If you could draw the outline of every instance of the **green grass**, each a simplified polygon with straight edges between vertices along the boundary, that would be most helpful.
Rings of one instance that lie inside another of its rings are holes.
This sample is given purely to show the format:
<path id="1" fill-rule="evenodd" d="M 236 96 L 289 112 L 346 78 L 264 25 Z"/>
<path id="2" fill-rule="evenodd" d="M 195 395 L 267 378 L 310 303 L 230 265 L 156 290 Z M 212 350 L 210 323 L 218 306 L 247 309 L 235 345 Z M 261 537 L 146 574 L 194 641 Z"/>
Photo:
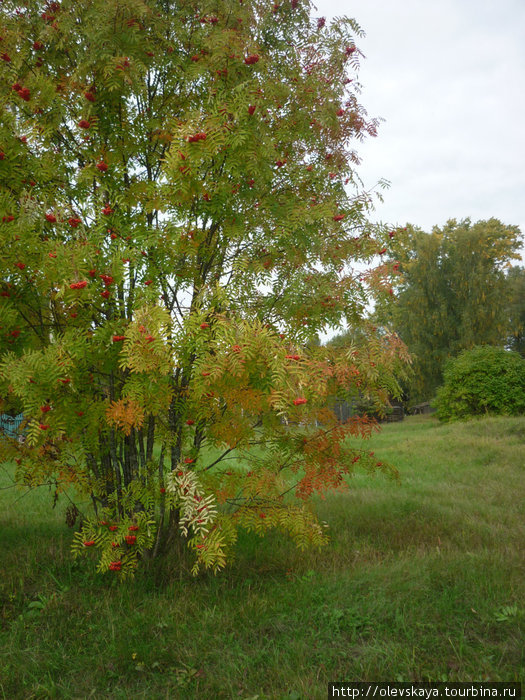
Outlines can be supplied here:
<path id="1" fill-rule="evenodd" d="M 50 495 L 41 489 L 15 501 L 24 492 L 0 491 L 0 698 L 243 698 L 325 698 L 328 681 L 382 680 L 525 681 L 525 513 L 524 418 L 488 418 L 461 424 L 441 425 L 432 417 L 413 417 L 400 424 L 388 424 L 369 444 L 379 459 L 393 461 L 401 472 L 401 485 L 379 476 L 357 475 L 346 493 L 333 494 L 317 504 L 320 517 L 330 523 L 332 542 L 323 551 L 301 554 L 279 534 L 262 539 L 243 534 L 235 562 L 223 574 L 192 579 L 171 566 L 140 572 L 133 581 L 118 585 L 110 576 L 98 577 L 87 561 L 72 561 L 69 552 L 71 533 L 64 525 L 65 500 L 50 510 Z M 9 484 L 9 468 L 1 477 L 0 487 Z"/>

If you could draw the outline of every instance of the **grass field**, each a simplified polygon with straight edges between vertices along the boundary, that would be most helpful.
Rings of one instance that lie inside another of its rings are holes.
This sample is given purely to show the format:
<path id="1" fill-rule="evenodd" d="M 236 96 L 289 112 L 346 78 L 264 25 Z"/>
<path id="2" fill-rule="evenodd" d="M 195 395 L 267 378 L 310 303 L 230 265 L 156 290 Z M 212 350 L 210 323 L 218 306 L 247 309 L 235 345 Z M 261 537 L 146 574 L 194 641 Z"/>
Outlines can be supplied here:
<path id="1" fill-rule="evenodd" d="M 378 458 L 395 463 L 401 474 L 401 485 L 376 476 L 357 475 L 346 493 L 335 494 L 317 504 L 320 517 L 329 523 L 333 540 L 323 551 L 301 554 L 279 534 L 261 540 L 251 535 L 242 535 L 236 561 L 223 574 L 194 579 L 174 569 L 144 571 L 120 586 L 109 576 L 96 576 L 88 563 L 72 561 L 69 552 L 71 533 L 64 524 L 65 502 L 50 510 L 51 496 L 42 490 L 25 495 L 10 488 L 0 491 L 0 699 L 13 700 L 19 698 L 176 698 L 313 699 L 326 697 L 328 681 L 385 680 L 525 681 L 525 418 L 489 418 L 461 424 L 441 425 L 432 417 L 412 417 L 399 424 L 389 424 L 369 443 Z M 0 486 L 9 486 L 9 466 L 0 468 Z"/>

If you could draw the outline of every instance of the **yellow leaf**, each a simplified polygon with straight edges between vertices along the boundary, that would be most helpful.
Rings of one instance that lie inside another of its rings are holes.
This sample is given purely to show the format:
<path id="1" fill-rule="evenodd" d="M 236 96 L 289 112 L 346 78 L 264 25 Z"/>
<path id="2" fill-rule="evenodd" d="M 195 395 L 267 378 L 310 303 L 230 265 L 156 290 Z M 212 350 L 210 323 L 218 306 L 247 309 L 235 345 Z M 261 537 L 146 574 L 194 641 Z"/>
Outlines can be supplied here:
<path id="1" fill-rule="evenodd" d="M 123 431 L 125 435 L 129 435 L 133 427 L 139 428 L 143 425 L 144 419 L 144 408 L 137 402 L 129 398 L 111 402 L 113 403 L 106 409 L 106 418 L 109 424 Z"/>

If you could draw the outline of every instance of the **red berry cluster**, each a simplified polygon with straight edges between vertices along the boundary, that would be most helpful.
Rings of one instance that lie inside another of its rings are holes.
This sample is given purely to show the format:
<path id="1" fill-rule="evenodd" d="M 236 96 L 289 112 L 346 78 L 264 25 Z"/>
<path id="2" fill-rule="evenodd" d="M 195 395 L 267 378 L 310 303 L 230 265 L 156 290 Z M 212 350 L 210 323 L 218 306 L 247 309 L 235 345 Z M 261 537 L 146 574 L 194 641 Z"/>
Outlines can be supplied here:
<path id="1" fill-rule="evenodd" d="M 192 143 L 207 139 L 206 138 L 206 133 L 202 132 L 198 133 L 188 137 L 187 139 L 188 143 Z"/>
<path id="2" fill-rule="evenodd" d="M 29 88 L 25 87 L 22 87 L 17 81 L 16 83 L 12 85 L 12 89 L 16 91 L 19 96 L 25 101 L 29 101 L 30 99 L 30 92 Z"/>

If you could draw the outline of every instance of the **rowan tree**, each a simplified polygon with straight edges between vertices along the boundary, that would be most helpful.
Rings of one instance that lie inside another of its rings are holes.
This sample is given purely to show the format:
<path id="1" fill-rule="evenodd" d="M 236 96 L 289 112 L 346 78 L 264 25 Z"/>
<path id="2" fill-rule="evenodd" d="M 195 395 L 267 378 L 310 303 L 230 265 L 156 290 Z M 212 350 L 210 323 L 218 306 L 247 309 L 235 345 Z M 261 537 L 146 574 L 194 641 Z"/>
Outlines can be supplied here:
<path id="1" fill-rule="evenodd" d="M 446 361 L 461 351 L 479 345 L 504 345 L 510 333 L 508 308 L 511 289 L 504 271 L 513 259 L 519 258 L 517 251 L 521 244 L 521 233 L 518 227 L 506 225 L 495 218 L 471 224 L 470 218 L 461 221 L 449 220 L 444 227 L 434 227 L 430 234 L 412 226 L 391 231 L 392 241 L 387 254 L 387 262 L 397 274 L 392 283 L 396 292 L 396 303 L 384 310 L 378 304 L 377 319 L 389 324 L 405 342 L 414 359 L 414 371 L 409 390 L 412 401 L 427 400 L 433 397 L 443 378 L 443 368 Z"/>
<path id="2" fill-rule="evenodd" d="M 394 336 L 377 336 L 363 318 L 370 294 L 389 296 L 388 269 L 356 271 L 354 262 L 369 263 L 389 239 L 386 232 L 367 223 L 372 197 L 359 189 L 355 143 L 377 130 L 358 101 L 359 25 L 343 17 L 330 24 L 311 18 L 311 5 L 303 0 L 270 4 L 256 1 L 84 0 L 45 3 L 29 0 L 20 4 L 3 2 L 0 67 L 0 139 L 2 284 L 0 314 L 3 337 L 1 370 L 3 402 L 20 401 L 26 417 L 26 443 L 2 443 L 4 458 L 17 458 L 17 479 L 25 484 L 54 483 L 58 494 L 71 485 L 88 500 L 74 546 L 76 554 L 96 552 L 100 570 L 131 574 L 140 558 L 170 547 L 176 537 L 184 537 L 195 556 L 195 569 L 224 567 L 239 527 L 261 533 L 272 527 L 287 532 L 301 546 L 326 542 L 326 534 L 309 504 L 312 494 L 344 486 L 355 467 L 393 471 L 344 441 L 348 435 L 368 436 L 375 422 L 356 417 L 343 426 L 325 406 L 327 396 L 352 389 L 383 401 L 397 364 L 405 361 L 404 348 Z M 327 325 L 361 326 L 369 340 L 352 355 L 316 345 L 315 338 Z M 229 467 L 231 456 L 243 459 L 246 467 Z"/>

